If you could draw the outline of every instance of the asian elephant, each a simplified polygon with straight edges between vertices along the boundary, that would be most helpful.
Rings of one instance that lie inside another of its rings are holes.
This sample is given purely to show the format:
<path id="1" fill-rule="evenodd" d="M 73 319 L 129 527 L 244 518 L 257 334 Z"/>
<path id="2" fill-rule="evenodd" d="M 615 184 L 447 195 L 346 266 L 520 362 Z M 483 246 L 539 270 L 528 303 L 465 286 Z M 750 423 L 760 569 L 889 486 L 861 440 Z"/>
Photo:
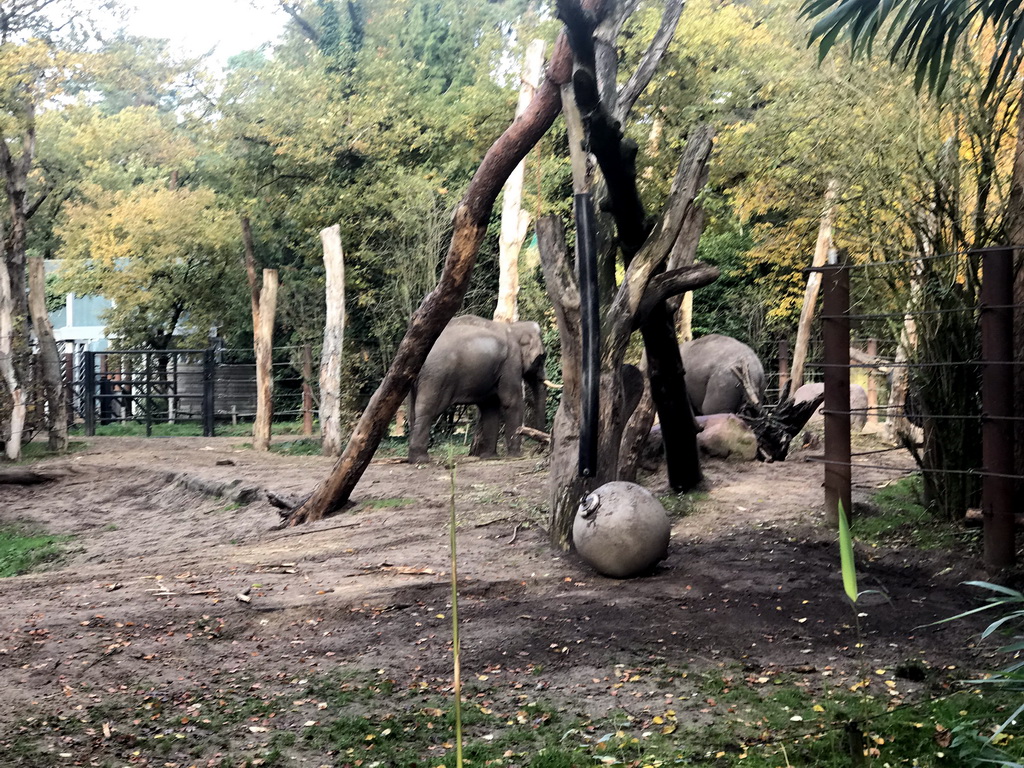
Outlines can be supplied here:
<path id="1" fill-rule="evenodd" d="M 544 428 L 546 393 L 544 381 L 544 351 L 539 324 L 531 322 L 504 323 L 469 315 L 453 319 L 438 338 L 426 359 L 412 390 L 410 414 L 409 463 L 421 463 L 428 460 L 427 448 L 431 429 L 438 415 L 452 405 L 475 404 L 479 407 L 480 416 L 471 452 L 474 456 L 491 457 L 495 455 L 500 427 L 504 425 L 508 453 L 515 456 L 520 452 L 521 438 L 516 432 L 524 420 L 524 383 L 528 390 L 533 419 L 537 428 Z"/>
<path id="2" fill-rule="evenodd" d="M 718 334 L 712 334 L 681 344 L 680 349 L 685 375 L 687 393 L 696 413 L 702 415 L 721 413 L 738 413 L 750 400 L 739 376 L 747 376 L 759 400 L 754 406 L 763 401 L 765 386 L 765 375 L 763 367 L 755 352 L 748 346 L 733 338 Z"/>

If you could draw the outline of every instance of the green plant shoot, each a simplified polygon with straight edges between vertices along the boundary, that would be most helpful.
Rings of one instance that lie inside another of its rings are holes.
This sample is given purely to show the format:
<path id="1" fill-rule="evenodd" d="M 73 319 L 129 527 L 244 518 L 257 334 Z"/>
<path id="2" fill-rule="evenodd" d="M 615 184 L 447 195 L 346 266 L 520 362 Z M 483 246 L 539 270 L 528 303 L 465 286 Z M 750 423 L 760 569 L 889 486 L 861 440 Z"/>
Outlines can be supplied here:
<path id="1" fill-rule="evenodd" d="M 853 542 L 848 520 L 841 501 L 840 500 L 838 511 L 840 555 L 842 579 L 845 593 L 852 603 L 856 603 L 859 595 L 857 581 L 856 567 L 854 560 Z"/>
<path id="2" fill-rule="evenodd" d="M 453 638 L 453 676 L 455 727 L 456 767 L 463 768 L 463 743 L 462 730 L 460 649 L 458 613 L 456 530 L 457 526 L 456 511 L 456 464 L 454 458 L 454 453 L 450 451 L 451 482 L 450 513 L 449 525 L 450 529 L 451 611 Z"/>

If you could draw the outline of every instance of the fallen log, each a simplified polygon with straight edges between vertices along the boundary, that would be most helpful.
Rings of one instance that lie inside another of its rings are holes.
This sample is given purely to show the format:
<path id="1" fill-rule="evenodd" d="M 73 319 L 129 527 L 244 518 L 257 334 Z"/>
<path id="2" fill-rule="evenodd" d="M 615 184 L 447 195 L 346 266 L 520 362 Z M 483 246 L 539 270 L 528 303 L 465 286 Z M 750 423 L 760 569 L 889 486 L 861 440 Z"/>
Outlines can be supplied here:
<path id="1" fill-rule="evenodd" d="M 540 430 L 525 426 L 520 426 L 517 430 L 517 434 L 519 434 L 543 444 L 548 445 L 551 441 L 551 435 Z"/>
<path id="2" fill-rule="evenodd" d="M 967 510 L 964 519 L 965 526 L 972 527 L 981 527 L 984 523 L 984 517 L 981 509 L 975 508 Z M 1024 513 L 1014 513 L 1015 526 L 1019 528 L 1024 528 Z"/>
<path id="3" fill-rule="evenodd" d="M 0 470 L 0 484 L 21 485 L 37 485 L 55 481 L 58 477 L 26 469 L 15 468 L 11 469 Z"/>

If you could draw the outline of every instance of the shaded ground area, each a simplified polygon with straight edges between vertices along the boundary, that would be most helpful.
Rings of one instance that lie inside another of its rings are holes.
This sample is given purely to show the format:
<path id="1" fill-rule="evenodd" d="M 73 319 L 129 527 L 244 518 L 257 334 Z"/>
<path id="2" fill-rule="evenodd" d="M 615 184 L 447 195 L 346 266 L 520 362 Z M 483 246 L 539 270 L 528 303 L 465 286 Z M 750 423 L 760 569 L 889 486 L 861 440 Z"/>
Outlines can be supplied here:
<path id="1" fill-rule="evenodd" d="M 299 529 L 272 530 L 278 514 L 262 498 L 245 506 L 189 489 L 227 483 L 301 495 L 326 474 L 331 463 L 321 458 L 255 454 L 231 438 L 106 438 L 67 459 L 42 463 L 64 473 L 60 481 L 34 488 L 2 488 L 3 518 L 75 536 L 67 560 L 54 571 L 0 581 L 0 664 L 2 748 L 25 765 L 231 765 L 248 764 L 371 765 L 358 755 L 346 759 L 343 737 L 305 738 L 341 712 L 368 719 L 374 699 L 398 689 L 415 728 L 443 718 L 437 701 L 450 689 L 450 598 L 447 533 L 449 475 L 443 468 L 382 461 L 371 466 L 357 493 L 360 504 L 349 513 Z M 971 556 L 859 548 L 862 588 L 882 589 L 889 597 L 863 609 L 858 622 L 842 595 L 835 543 L 821 527 L 821 465 L 795 458 L 783 464 L 709 465 L 709 492 L 668 505 L 678 510 L 670 557 L 650 577 L 622 582 L 596 576 L 574 558 L 548 549 L 543 529 L 546 474 L 542 458 L 460 464 L 457 477 L 464 679 L 484 730 L 539 725 L 527 704 L 567 718 L 615 718 L 706 727 L 716 712 L 706 676 L 764 686 L 783 675 L 799 677 L 812 690 L 873 684 L 881 700 L 912 698 L 948 674 L 937 670 L 993 665 L 968 646 L 980 623 L 921 628 L 976 604 L 959 582 L 977 576 Z M 859 488 L 875 489 L 894 475 L 867 469 L 855 474 Z M 437 765 L 451 743 L 439 736 L 422 765 Z M 499 765 L 534 765 L 509 749 Z M 664 494 L 664 479 L 654 476 L 647 485 Z"/>

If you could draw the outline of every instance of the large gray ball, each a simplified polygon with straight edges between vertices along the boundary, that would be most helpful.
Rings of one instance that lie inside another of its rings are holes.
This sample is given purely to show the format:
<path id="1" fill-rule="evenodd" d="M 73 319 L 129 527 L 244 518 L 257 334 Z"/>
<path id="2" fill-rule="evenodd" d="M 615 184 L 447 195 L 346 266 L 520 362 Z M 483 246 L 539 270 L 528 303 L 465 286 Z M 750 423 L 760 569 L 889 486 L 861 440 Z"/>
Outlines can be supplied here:
<path id="1" fill-rule="evenodd" d="M 573 528 L 573 538 L 578 554 L 599 573 L 616 578 L 625 578 L 643 573 L 666 557 L 670 536 L 670 523 L 664 508 L 655 496 L 643 487 L 630 482 L 616 481 L 605 484 L 586 497 L 577 510 Z"/>

